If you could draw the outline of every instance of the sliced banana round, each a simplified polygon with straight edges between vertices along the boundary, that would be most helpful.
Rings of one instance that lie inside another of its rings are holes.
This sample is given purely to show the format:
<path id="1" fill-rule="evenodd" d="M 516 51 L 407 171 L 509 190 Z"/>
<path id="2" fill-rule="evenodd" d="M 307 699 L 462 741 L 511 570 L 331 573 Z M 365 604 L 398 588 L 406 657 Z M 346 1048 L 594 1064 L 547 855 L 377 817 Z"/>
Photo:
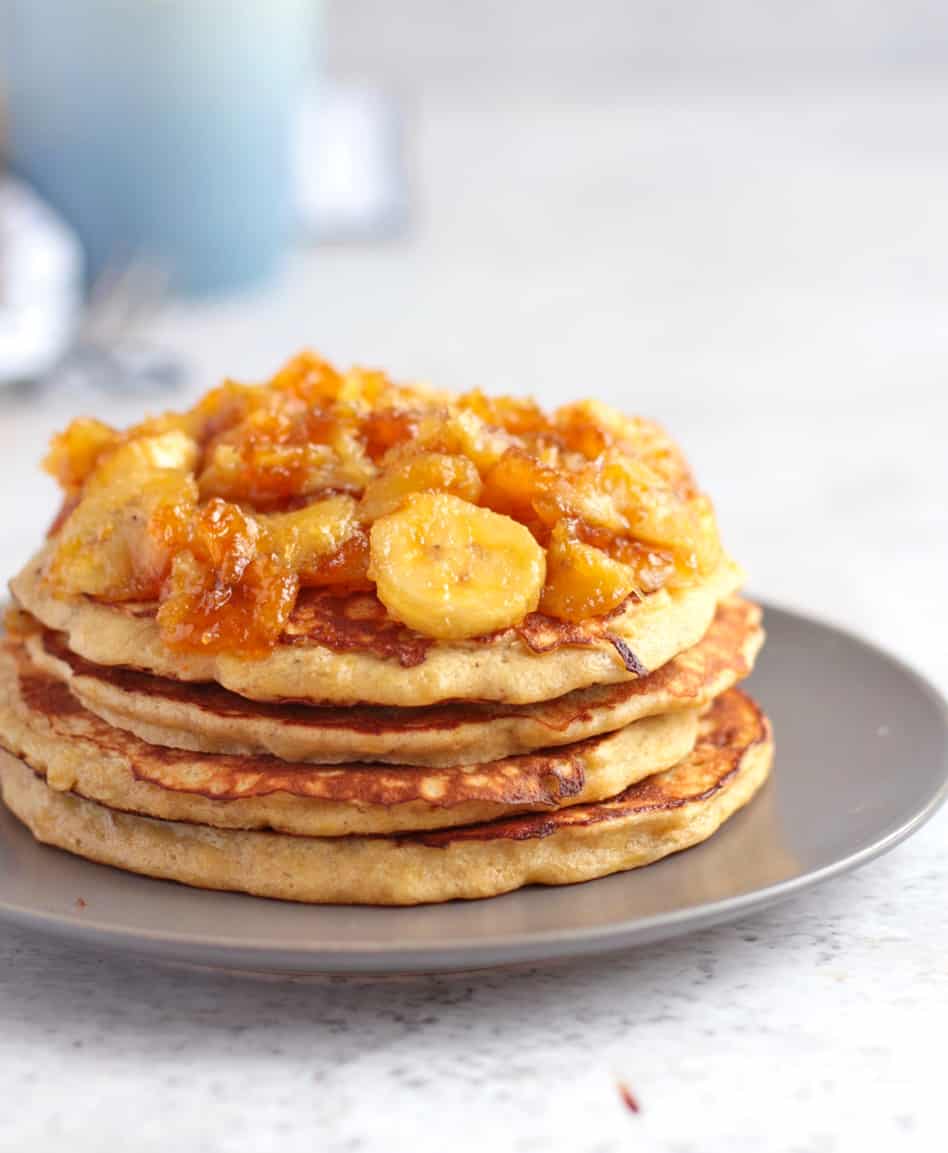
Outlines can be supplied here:
<path id="1" fill-rule="evenodd" d="M 461 639 L 481 635 L 517 624 L 538 605 L 545 578 L 546 555 L 527 528 L 512 519 L 446 493 L 423 493 L 413 495 L 401 509 L 377 520 L 372 527 L 369 578 L 375 581 L 379 598 L 393 617 L 413 628 L 440 639 Z"/>

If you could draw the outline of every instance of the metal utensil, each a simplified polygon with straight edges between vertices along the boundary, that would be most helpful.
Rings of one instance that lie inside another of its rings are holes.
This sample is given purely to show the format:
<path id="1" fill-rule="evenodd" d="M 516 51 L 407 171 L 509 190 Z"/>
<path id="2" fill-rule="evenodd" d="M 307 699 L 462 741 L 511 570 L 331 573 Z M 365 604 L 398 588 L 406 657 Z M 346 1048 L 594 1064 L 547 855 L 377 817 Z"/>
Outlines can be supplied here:
<path id="1" fill-rule="evenodd" d="M 182 378 L 181 361 L 171 353 L 143 339 L 141 335 L 163 306 L 167 294 L 168 274 L 160 264 L 138 257 L 122 265 L 108 265 L 93 284 L 73 342 L 45 379 L 44 385 L 55 389 L 89 387 L 117 393 L 146 391 L 156 388 L 166 390 L 176 387 Z"/>

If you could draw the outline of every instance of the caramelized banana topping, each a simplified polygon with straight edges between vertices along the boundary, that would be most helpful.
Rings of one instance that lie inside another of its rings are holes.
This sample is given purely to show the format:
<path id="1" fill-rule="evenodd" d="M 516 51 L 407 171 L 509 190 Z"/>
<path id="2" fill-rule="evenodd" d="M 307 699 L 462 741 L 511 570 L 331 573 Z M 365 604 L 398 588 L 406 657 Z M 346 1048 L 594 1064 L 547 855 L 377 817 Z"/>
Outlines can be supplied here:
<path id="1" fill-rule="evenodd" d="M 54 439 L 45 465 L 65 491 L 63 510 L 51 529 L 54 547 L 45 577 L 58 595 L 92 597 L 107 602 L 156 601 L 163 639 L 177 649 L 262 654 L 280 641 L 301 587 L 375 595 L 392 619 L 427 637 L 458 641 L 521 625 L 531 613 L 575 623 L 614 612 L 629 597 L 698 582 L 719 564 L 720 548 L 711 503 L 697 488 L 682 454 L 658 425 L 588 400 L 547 413 L 532 400 L 472 393 L 459 396 L 391 382 L 383 373 L 358 369 L 341 372 L 312 353 L 302 353 L 263 385 L 223 383 L 186 412 L 168 413 L 122 431 L 90 418 L 77 420 Z"/>

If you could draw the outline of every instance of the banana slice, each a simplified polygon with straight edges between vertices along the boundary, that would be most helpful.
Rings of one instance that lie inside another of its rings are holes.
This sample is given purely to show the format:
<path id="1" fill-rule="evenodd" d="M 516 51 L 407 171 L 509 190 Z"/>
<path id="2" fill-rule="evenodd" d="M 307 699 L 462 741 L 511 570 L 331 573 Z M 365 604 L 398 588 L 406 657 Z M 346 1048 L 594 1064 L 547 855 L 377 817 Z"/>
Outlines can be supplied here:
<path id="1" fill-rule="evenodd" d="M 601 550 L 571 537 L 565 522 L 561 521 L 553 530 L 547 555 L 548 565 L 548 579 L 542 595 L 541 608 L 544 613 L 568 621 L 581 621 L 591 617 L 604 615 L 622 603 L 636 587 L 636 574 L 632 568 L 613 559 Z"/>
<path id="2" fill-rule="evenodd" d="M 401 509 L 376 521 L 372 527 L 369 577 L 376 582 L 378 596 L 394 618 L 430 636 L 448 640 L 478 636 L 520 623 L 538 605 L 545 578 L 545 554 L 527 528 L 512 519 L 446 493 L 424 493 L 411 496 Z"/>

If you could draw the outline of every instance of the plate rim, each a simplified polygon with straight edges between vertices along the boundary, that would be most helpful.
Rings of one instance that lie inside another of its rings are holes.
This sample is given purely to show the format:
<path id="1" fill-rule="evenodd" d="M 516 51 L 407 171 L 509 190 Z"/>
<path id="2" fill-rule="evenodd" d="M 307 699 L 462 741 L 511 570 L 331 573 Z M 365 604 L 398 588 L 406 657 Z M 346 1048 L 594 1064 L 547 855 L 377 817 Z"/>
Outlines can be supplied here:
<path id="1" fill-rule="evenodd" d="M 930 821 L 948 799 L 948 700 L 933 681 L 902 658 L 852 629 L 810 613 L 751 595 L 767 614 L 774 613 L 837 634 L 897 670 L 942 714 L 944 733 L 940 784 L 923 806 L 890 832 L 819 868 L 740 894 L 692 906 L 596 926 L 537 930 L 511 934 L 484 936 L 466 943 L 370 940 L 355 946 L 331 940 L 314 943 L 281 939 L 231 941 L 206 934 L 149 929 L 129 929 L 64 913 L 42 912 L 0 897 L 0 920 L 69 943 L 106 947 L 129 954 L 237 969 L 315 973 L 384 973 L 463 970 L 610 952 L 677 936 L 726 922 L 789 898 L 888 853 Z"/>

